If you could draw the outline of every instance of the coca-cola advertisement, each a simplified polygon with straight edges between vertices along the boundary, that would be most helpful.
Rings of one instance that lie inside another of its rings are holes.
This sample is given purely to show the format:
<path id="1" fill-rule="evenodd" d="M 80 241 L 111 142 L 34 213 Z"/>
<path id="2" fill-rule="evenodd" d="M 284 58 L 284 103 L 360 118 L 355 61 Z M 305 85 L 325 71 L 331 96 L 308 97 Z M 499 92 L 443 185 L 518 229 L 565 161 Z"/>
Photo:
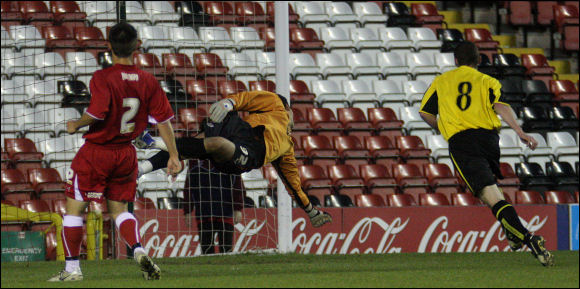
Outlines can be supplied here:
<path id="1" fill-rule="evenodd" d="M 306 254 L 352 254 L 422 252 L 482 252 L 509 251 L 509 246 L 501 227 L 488 208 L 483 206 L 471 207 L 442 207 L 367 208 L 328 208 L 324 210 L 333 216 L 333 222 L 320 228 L 313 228 L 304 212 L 300 209 L 293 209 L 293 237 L 292 244 L 294 252 Z M 187 224 L 181 210 L 141 210 L 134 212 L 140 223 L 140 232 L 143 238 L 143 245 L 151 257 L 182 257 L 200 255 L 199 240 L 196 224 Z M 275 249 L 277 242 L 276 209 L 244 209 L 244 221 L 235 225 L 233 252 Z M 557 206 L 543 205 L 528 205 L 526 206 L 515 206 L 523 224 L 532 232 L 545 237 L 547 250 L 556 250 L 558 242 L 557 217 Z"/>

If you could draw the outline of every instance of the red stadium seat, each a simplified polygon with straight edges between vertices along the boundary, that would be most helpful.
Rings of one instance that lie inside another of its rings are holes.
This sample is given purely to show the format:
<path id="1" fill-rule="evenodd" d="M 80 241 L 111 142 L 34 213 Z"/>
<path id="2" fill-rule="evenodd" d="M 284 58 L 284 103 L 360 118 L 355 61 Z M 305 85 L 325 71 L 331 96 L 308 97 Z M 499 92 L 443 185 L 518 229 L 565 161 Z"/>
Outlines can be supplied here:
<path id="1" fill-rule="evenodd" d="M 578 102 L 579 98 L 579 94 L 577 89 L 572 81 L 568 80 L 551 80 L 549 86 L 551 91 L 555 96 L 555 100 L 559 102 Z"/>
<path id="2" fill-rule="evenodd" d="M 446 196 L 442 194 L 438 193 L 422 193 L 420 194 L 419 195 L 419 205 L 422 206 L 449 206 L 450 204 Z"/>
<path id="3" fill-rule="evenodd" d="M 371 136 L 375 130 L 372 123 L 368 122 L 365 116 L 363 111 L 359 108 L 338 108 L 337 111 L 338 116 L 338 120 L 342 123 L 346 133 L 349 135 L 364 136 Z"/>
<path id="4" fill-rule="evenodd" d="M 361 194 L 355 196 L 354 200 L 357 207 L 385 207 L 386 205 L 384 200 L 381 196 L 372 194 Z"/>
<path id="5" fill-rule="evenodd" d="M 292 134 L 294 136 L 299 140 L 301 136 L 306 135 L 311 135 L 313 131 L 310 124 L 300 110 L 297 109 L 293 107 L 292 109 L 293 113 L 294 126 Z"/>
<path id="6" fill-rule="evenodd" d="M 417 198 L 419 194 L 428 192 L 428 181 L 421 173 L 420 169 L 416 165 L 412 164 L 393 164 L 393 175 L 399 185 L 400 191 L 406 194 L 410 194 Z"/>
<path id="7" fill-rule="evenodd" d="M 455 206 L 468 206 L 481 205 L 482 203 L 479 199 L 473 196 L 473 194 L 469 193 L 454 193 L 452 194 L 451 195 L 451 204 Z"/>
<path id="8" fill-rule="evenodd" d="M 39 29 L 44 26 L 54 26 L 54 14 L 51 12 L 43 1 L 18 1 L 19 9 L 21 13 L 23 13 L 24 17 L 29 25 L 33 25 Z"/>
<path id="9" fill-rule="evenodd" d="M 76 2 L 72 1 L 50 1 L 50 10 L 54 15 L 55 22 L 57 22 L 63 26 L 68 28 L 72 32 L 75 27 L 86 27 L 85 22 L 87 16 L 85 12 L 82 12 Z"/>
<path id="10" fill-rule="evenodd" d="M 215 25 L 222 23 L 236 23 L 237 16 L 234 14 L 234 10 L 232 5 L 228 2 L 206 1 L 201 2 L 204 7 L 204 12 L 210 15 L 210 24 Z"/>
<path id="11" fill-rule="evenodd" d="M 573 196 L 569 192 L 565 191 L 546 191 L 544 192 L 546 203 L 547 204 L 559 204 L 576 203 Z"/>
<path id="12" fill-rule="evenodd" d="M 516 192 L 515 203 L 518 204 L 545 204 L 545 202 L 540 193 L 536 191 L 518 191 Z"/>
<path id="13" fill-rule="evenodd" d="M 394 207 L 400 207 L 415 206 L 417 205 L 413 196 L 406 194 L 389 194 L 391 195 L 387 195 L 387 201 L 389 206 Z"/>
<path id="14" fill-rule="evenodd" d="M 493 39 L 490 32 L 486 29 L 480 28 L 466 28 L 464 32 L 467 41 L 473 42 L 478 48 L 480 52 L 488 56 L 489 59 L 492 59 L 494 53 L 496 53 L 499 46 L 499 42 L 494 40 Z"/>
<path id="15" fill-rule="evenodd" d="M 365 147 L 368 149 L 376 164 L 380 164 L 384 165 L 388 168 L 391 168 L 392 165 L 400 162 L 400 152 L 398 148 L 395 148 L 390 139 L 386 136 L 371 136 L 364 138 Z"/>
<path id="16" fill-rule="evenodd" d="M 222 61 L 218 55 L 211 53 L 195 53 L 194 56 L 194 64 L 197 69 L 199 74 L 208 76 L 219 76 L 226 80 L 226 75 L 228 68 L 224 66 Z"/>
<path id="17" fill-rule="evenodd" d="M 508 3 L 509 11 L 509 15 L 508 20 L 511 25 L 521 26 L 532 25 L 533 23 L 532 5 L 530 1 L 509 1 Z"/>
<path id="18" fill-rule="evenodd" d="M 277 186 L 278 175 L 276 170 L 274 166 L 270 164 L 266 165 L 265 164 L 262 168 L 264 178 L 269 181 L 269 188 L 276 188 Z"/>
<path id="19" fill-rule="evenodd" d="M 350 165 L 332 165 L 327 167 L 329 176 L 332 180 L 335 188 L 335 191 L 341 194 L 346 195 L 353 199 L 355 195 L 359 194 L 363 194 L 365 189 L 365 184 L 363 179 L 359 177 L 355 169 Z"/>
<path id="20" fill-rule="evenodd" d="M 9 154 L 3 151 L 1 153 L 1 169 L 6 169 L 11 168 L 11 162 L 12 162 L 9 156 Z"/>
<path id="21" fill-rule="evenodd" d="M 289 22 L 291 25 L 290 24 L 291 29 L 293 24 L 297 26 L 299 15 L 298 14 L 294 12 L 294 10 L 290 4 L 291 3 L 288 3 Z M 272 16 L 272 21 L 274 20 L 275 10 L 275 5 L 273 1 L 268 1 L 266 5 L 266 10 L 267 14 Z"/>
<path id="22" fill-rule="evenodd" d="M 515 192 L 519 190 L 520 181 L 510 164 L 506 163 L 500 163 L 500 170 L 504 178 L 505 179 L 498 179 L 498 186 L 501 188 L 503 192 L 508 194 L 512 200 L 515 200 Z"/>
<path id="23" fill-rule="evenodd" d="M 139 197 L 134 203 L 134 209 L 136 210 L 155 209 L 156 209 L 154 202 L 150 199 L 149 198 Z"/>
<path id="24" fill-rule="evenodd" d="M 316 53 L 322 53 L 324 46 L 324 41 L 320 40 L 315 30 L 311 28 L 290 28 L 290 41 L 294 43 L 296 48 L 299 52 L 309 53 L 314 59 Z"/>
<path id="25" fill-rule="evenodd" d="M 206 110 L 199 108 L 179 108 L 179 119 L 185 126 L 189 130 L 199 131 L 201 127 L 200 126 L 204 118 L 208 116 Z"/>
<path id="26" fill-rule="evenodd" d="M 267 91 L 271 92 L 276 93 L 276 85 L 273 81 L 269 80 L 261 80 L 257 81 L 249 81 L 249 90 L 252 91 Z"/>
<path id="27" fill-rule="evenodd" d="M 424 164 L 423 167 L 426 176 L 433 192 L 442 193 L 448 197 L 452 194 L 461 191 L 461 187 L 459 182 L 456 177 L 452 173 L 450 168 L 445 164 L 439 163 L 435 164 L 431 163 L 429 164 Z"/>
<path id="28" fill-rule="evenodd" d="M 107 43 L 100 29 L 96 27 L 74 27 L 73 32 L 75 37 L 84 50 L 91 53 L 96 57 L 97 57 L 98 52 L 108 51 Z"/>
<path id="29" fill-rule="evenodd" d="M 29 139 L 19 139 L 6 138 L 4 141 L 4 146 L 6 150 L 12 160 L 23 161 L 27 160 L 32 161 L 41 161 L 43 157 L 43 153 L 37 151 L 34 143 Z"/>
<path id="30" fill-rule="evenodd" d="M 339 155 L 342 160 L 344 164 L 352 165 L 354 167 L 358 167 L 359 165 L 368 164 L 372 158 L 369 151 L 365 149 L 360 141 L 357 137 L 353 136 L 334 136 L 333 139 L 334 143 L 334 147 L 338 150 Z"/>
<path id="31" fill-rule="evenodd" d="M 133 60 L 136 66 L 140 69 L 150 73 L 158 77 L 162 77 L 157 80 L 162 80 L 165 73 L 165 68 L 162 66 L 160 61 L 156 55 L 152 53 L 133 53 Z"/>
<path id="32" fill-rule="evenodd" d="M 218 92 L 223 98 L 227 98 L 229 95 L 236 94 L 242 92 L 247 91 L 247 89 L 245 85 L 242 81 L 238 80 L 226 80 L 224 81 L 218 81 Z"/>
<path id="33" fill-rule="evenodd" d="M 193 101 L 199 104 L 211 104 L 221 99 L 221 95 L 218 93 L 216 88 L 212 82 L 205 80 L 199 80 L 191 79 L 186 82 L 186 92 L 192 96 Z"/>
<path id="34" fill-rule="evenodd" d="M 366 186 L 368 191 L 373 194 L 383 195 L 385 196 L 389 194 L 395 194 L 397 189 L 397 183 L 395 179 L 391 175 L 388 168 L 386 166 L 378 164 L 367 164 L 359 166 L 360 171 L 360 175 L 365 181 Z"/>
<path id="35" fill-rule="evenodd" d="M 292 134 L 292 139 L 294 146 L 294 153 L 297 163 L 297 165 L 302 165 L 308 158 L 302 146 L 302 145 L 301 141 L 297 141 L 297 139 Z"/>
<path id="36" fill-rule="evenodd" d="M 258 31 L 260 38 L 261 39 L 265 42 L 264 51 L 268 52 L 270 51 L 274 51 L 275 47 L 275 28 L 273 27 L 260 27 L 260 28 L 256 30 Z M 290 46 L 291 52 L 293 47 L 296 45 L 292 42 L 289 43 Z M 295 46 L 294 49 L 295 51 Z"/>
<path id="37" fill-rule="evenodd" d="M 317 165 L 324 166 L 337 164 L 339 159 L 338 153 L 333 146 L 333 144 L 326 136 L 320 135 L 314 136 L 301 136 L 301 142 L 306 154 L 311 161 L 312 164 Z"/>
<path id="38" fill-rule="evenodd" d="M 578 8 L 574 6 L 570 5 L 553 5 L 554 18 L 556 26 L 558 30 L 562 35 L 561 46 L 564 51 L 578 51 L 579 47 L 579 19 Z"/>
<path id="39" fill-rule="evenodd" d="M 550 82 L 553 78 L 553 75 L 555 71 L 555 68 L 549 65 L 547 59 L 544 55 L 540 54 L 522 54 L 521 57 L 522 61 L 522 65 L 526 67 L 527 69 L 526 75 L 532 78 L 532 80 L 543 80 L 547 87 L 549 87 Z"/>
<path id="40" fill-rule="evenodd" d="M 248 24 L 255 23 L 263 23 L 272 21 L 270 15 L 266 14 L 264 10 L 260 4 L 256 2 L 249 2 L 242 1 L 238 2 L 235 2 L 235 13 L 237 16 L 237 20 L 236 18 L 238 24 L 244 26 Z"/>
<path id="41" fill-rule="evenodd" d="M 46 201 L 42 200 L 23 200 L 19 202 L 19 207 L 22 209 L 27 210 L 31 212 L 51 212 L 50 206 L 49 205 Z"/>
<path id="42" fill-rule="evenodd" d="M 417 136 L 409 135 L 411 136 L 399 136 L 395 138 L 395 145 L 400 151 L 402 158 L 406 160 L 407 163 L 418 164 L 416 165 L 421 166 L 424 164 L 429 163 L 429 158 L 431 154 L 431 150 L 426 148 L 425 147 L 421 139 Z"/>
<path id="43" fill-rule="evenodd" d="M 52 212 L 60 214 L 62 216 L 66 214 L 66 199 L 55 199 L 57 200 L 52 200 L 48 203 L 52 204 L 51 210 Z"/>
<path id="44" fill-rule="evenodd" d="M 290 80 L 290 92 L 291 104 L 293 105 L 296 103 L 305 103 L 314 104 L 315 94 L 311 93 L 308 87 L 304 81 L 300 80 Z"/>
<path id="45" fill-rule="evenodd" d="M 536 18 L 536 24 L 538 24 L 544 26 L 550 26 L 552 21 L 553 19 L 554 21 L 553 7 L 557 5 L 557 1 L 534 1 L 536 5 L 536 9 L 537 13 Z"/>
<path id="46" fill-rule="evenodd" d="M 436 30 L 441 28 L 444 21 L 444 16 L 439 14 L 436 7 L 430 3 L 411 3 L 411 11 L 412 15 L 414 15 L 416 19 L 416 23 L 423 27 L 427 27 L 433 30 L 434 33 L 436 33 Z"/>
<path id="47" fill-rule="evenodd" d="M 368 115 L 368 119 L 378 131 L 379 135 L 383 135 L 388 136 L 392 139 L 397 136 L 402 136 L 403 121 L 397 119 L 395 112 L 390 108 L 367 108 Z"/>
<path id="48" fill-rule="evenodd" d="M 25 177 L 19 170 L 15 169 L 6 169 L 1 171 L 2 193 L 3 199 L 10 201 L 16 204 L 21 200 L 30 200 L 34 194 L 34 190 L 31 184 L 27 181 Z"/>
<path id="49" fill-rule="evenodd" d="M 52 51 L 60 53 L 64 60 L 66 52 L 74 52 L 79 49 L 80 45 L 66 26 L 46 26 L 41 28 L 42 35 L 46 40 L 46 47 L 48 52 Z"/>
<path id="50" fill-rule="evenodd" d="M 302 165 L 297 167 L 298 168 L 302 186 L 305 191 L 310 195 L 316 196 L 320 200 L 324 200 L 324 196 L 333 193 L 333 189 L 332 180 L 328 177 L 323 168 L 317 165 Z"/>
<path id="51" fill-rule="evenodd" d="M 184 76 L 195 77 L 197 73 L 196 69 L 193 65 L 190 58 L 186 54 L 180 53 L 163 53 L 162 56 L 162 63 L 166 70 L 167 74 L 171 75 L 180 76 Z"/>
<path id="52" fill-rule="evenodd" d="M 307 111 L 307 118 L 310 123 L 312 128 L 320 135 L 324 135 L 328 137 L 342 135 L 344 129 L 342 125 L 336 118 L 332 110 L 328 108 L 312 108 Z"/>
<path id="53" fill-rule="evenodd" d="M 65 188 L 65 184 L 62 180 L 57 170 L 53 168 L 38 168 L 34 169 L 28 169 L 28 178 L 31 183 L 36 191 L 37 195 L 41 196 L 47 194 L 42 199 L 48 199 L 59 198 L 53 195 L 59 195 L 64 193 Z"/>

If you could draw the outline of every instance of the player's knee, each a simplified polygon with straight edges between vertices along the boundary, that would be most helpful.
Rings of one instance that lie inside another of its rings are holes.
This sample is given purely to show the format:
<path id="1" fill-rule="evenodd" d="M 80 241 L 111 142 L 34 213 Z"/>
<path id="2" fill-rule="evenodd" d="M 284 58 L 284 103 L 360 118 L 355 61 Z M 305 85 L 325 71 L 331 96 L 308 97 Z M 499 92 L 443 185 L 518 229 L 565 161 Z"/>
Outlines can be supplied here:
<path id="1" fill-rule="evenodd" d="M 221 137 L 209 137 L 204 140 L 204 144 L 207 152 L 209 153 L 213 153 L 221 151 L 225 145 L 225 141 L 227 140 Z"/>

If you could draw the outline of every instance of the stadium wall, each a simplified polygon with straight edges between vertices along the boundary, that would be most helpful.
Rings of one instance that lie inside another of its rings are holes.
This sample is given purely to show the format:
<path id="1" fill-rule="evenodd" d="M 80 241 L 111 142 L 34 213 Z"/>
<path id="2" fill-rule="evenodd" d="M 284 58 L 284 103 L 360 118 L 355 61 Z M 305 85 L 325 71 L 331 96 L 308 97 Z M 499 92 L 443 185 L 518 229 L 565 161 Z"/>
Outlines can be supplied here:
<path id="1" fill-rule="evenodd" d="M 309 225 L 305 213 L 299 209 L 293 209 L 293 229 L 292 252 L 306 254 L 345 254 L 374 253 L 487 252 L 508 251 L 509 247 L 499 223 L 491 216 L 488 208 L 483 206 L 471 207 L 374 208 L 326 208 L 335 221 L 321 229 L 315 229 Z M 184 221 L 174 221 L 183 220 L 181 210 L 157 210 L 156 218 L 144 219 L 152 214 L 140 209 L 136 214 L 141 225 L 140 231 L 143 237 L 143 244 L 150 255 L 154 257 L 185 257 L 199 255 L 198 236 Z M 525 226 L 531 231 L 547 237 L 546 246 L 548 250 L 569 250 L 575 230 L 577 251 L 578 205 L 518 205 L 516 208 Z M 273 220 L 266 219 L 276 214 L 266 214 L 260 210 L 276 210 L 270 209 L 245 210 L 245 222 L 236 225 L 234 252 L 245 252 L 253 246 L 275 249 L 277 244 L 261 236 L 273 235 L 276 228 L 271 226 Z M 571 216 L 572 206 L 576 207 L 576 217 Z M 569 228 L 575 219 L 576 229 Z"/>

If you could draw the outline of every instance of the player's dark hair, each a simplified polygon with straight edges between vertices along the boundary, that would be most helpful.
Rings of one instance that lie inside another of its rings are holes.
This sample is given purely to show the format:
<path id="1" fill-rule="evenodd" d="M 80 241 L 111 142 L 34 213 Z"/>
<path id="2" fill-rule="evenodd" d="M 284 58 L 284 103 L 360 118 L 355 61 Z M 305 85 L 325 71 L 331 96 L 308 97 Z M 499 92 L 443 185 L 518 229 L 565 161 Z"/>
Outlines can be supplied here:
<path id="1" fill-rule="evenodd" d="M 108 42 L 110 42 L 113 53 L 118 57 L 126 58 L 131 56 L 133 52 L 137 49 L 138 42 L 137 31 L 133 26 L 125 22 L 120 22 L 112 27 L 109 32 Z"/>
<path id="2" fill-rule="evenodd" d="M 474 43 L 469 41 L 465 41 L 460 43 L 454 50 L 454 56 L 457 61 L 458 66 L 466 65 L 471 66 L 477 66 L 479 63 L 479 52 L 477 47 Z"/>

